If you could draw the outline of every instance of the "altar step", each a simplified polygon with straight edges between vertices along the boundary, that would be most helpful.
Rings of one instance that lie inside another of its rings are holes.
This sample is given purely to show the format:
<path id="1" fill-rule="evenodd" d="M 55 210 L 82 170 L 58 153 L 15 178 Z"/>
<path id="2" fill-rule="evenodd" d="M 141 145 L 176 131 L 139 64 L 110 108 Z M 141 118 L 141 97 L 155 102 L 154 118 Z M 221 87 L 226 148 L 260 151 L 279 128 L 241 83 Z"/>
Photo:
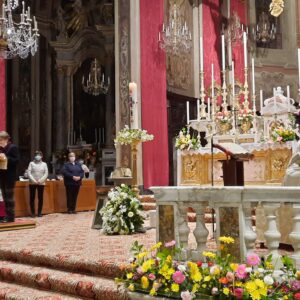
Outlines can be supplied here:
<path id="1" fill-rule="evenodd" d="M 4 260 L 0 260 L 0 299 L 14 299 L 27 300 L 42 299 L 39 297 L 50 297 L 46 299 L 58 300 L 63 299 L 78 299 L 121 300 L 127 300 L 127 293 L 123 288 L 116 285 L 113 279 L 87 275 L 80 273 L 71 272 L 36 266 Z M 34 296 L 28 298 L 24 295 L 30 294 Z M 19 297 L 13 297 L 14 293 L 18 293 Z M 2 294 L 8 294 L 4 297 Z"/>

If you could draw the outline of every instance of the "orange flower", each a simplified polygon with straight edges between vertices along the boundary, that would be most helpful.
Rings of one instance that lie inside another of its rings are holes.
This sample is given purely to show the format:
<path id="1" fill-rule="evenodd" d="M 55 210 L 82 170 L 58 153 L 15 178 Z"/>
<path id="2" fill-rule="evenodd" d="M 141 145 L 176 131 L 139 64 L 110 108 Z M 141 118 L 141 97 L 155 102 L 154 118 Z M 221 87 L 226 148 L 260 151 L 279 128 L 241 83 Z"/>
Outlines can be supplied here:
<path id="1" fill-rule="evenodd" d="M 228 279 L 225 277 L 223 277 L 219 279 L 219 283 L 223 284 L 227 284 L 228 283 Z"/>

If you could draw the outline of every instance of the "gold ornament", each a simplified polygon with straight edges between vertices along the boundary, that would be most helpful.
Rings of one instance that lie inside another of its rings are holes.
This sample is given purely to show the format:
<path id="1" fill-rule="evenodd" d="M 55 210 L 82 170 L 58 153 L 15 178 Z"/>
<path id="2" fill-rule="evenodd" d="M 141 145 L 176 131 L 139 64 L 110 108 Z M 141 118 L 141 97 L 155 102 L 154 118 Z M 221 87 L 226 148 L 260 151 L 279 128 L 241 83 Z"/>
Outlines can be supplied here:
<path id="1" fill-rule="evenodd" d="M 272 0 L 271 4 L 270 5 L 270 11 L 272 16 L 276 17 L 281 16 L 279 15 L 283 12 L 284 6 L 284 0 Z"/>

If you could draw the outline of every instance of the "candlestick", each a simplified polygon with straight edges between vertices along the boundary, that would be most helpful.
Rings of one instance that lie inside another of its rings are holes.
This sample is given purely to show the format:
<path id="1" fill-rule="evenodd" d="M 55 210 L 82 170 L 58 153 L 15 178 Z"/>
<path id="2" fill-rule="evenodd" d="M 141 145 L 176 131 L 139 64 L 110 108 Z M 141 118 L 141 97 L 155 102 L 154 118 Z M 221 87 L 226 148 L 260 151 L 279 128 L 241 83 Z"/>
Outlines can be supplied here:
<path id="1" fill-rule="evenodd" d="M 201 100 L 197 99 L 197 119 L 199 122 L 200 118 L 200 101 Z"/>
<path id="2" fill-rule="evenodd" d="M 255 92 L 255 75 L 254 62 L 254 58 L 252 58 L 252 93 L 254 96 Z"/>
<path id="3" fill-rule="evenodd" d="M 288 112 L 290 112 L 290 87 L 288 84 L 287 89 L 287 93 L 288 107 Z"/>
<path id="4" fill-rule="evenodd" d="M 201 82 L 200 89 L 200 97 L 201 101 L 200 110 L 200 118 L 202 119 L 206 119 L 207 115 L 206 114 L 205 95 L 206 96 L 205 92 L 204 81 L 204 72 L 200 72 L 200 84 Z"/>
<path id="5" fill-rule="evenodd" d="M 225 112 L 227 112 L 227 95 L 226 78 L 226 72 L 224 69 L 222 72 L 223 77 L 222 92 L 222 97 L 223 101 L 222 105 L 224 113 Z"/>
<path id="6" fill-rule="evenodd" d="M 188 126 L 190 122 L 190 118 L 189 105 L 189 101 L 186 102 L 187 116 L 187 124 Z"/>
<path id="7" fill-rule="evenodd" d="M 235 73 L 234 75 L 235 71 L 234 61 L 232 61 L 232 103 L 234 108 L 235 106 Z"/>
<path id="8" fill-rule="evenodd" d="M 262 113 L 263 105 L 263 90 L 260 90 L 260 110 Z"/>
<path id="9" fill-rule="evenodd" d="M 203 58 L 204 53 L 203 42 L 203 38 L 204 37 L 200 36 L 200 72 L 203 72 L 204 67 Z"/>
<path id="10" fill-rule="evenodd" d="M 244 67 L 247 68 L 248 68 L 248 64 L 247 51 L 247 36 L 246 32 L 243 32 L 243 37 L 244 53 Z"/>
<path id="11" fill-rule="evenodd" d="M 223 33 L 221 37 L 222 49 L 222 71 L 225 71 L 225 37 Z"/>
<path id="12" fill-rule="evenodd" d="M 244 76 L 245 80 L 244 85 L 244 92 L 243 90 L 244 98 L 244 104 L 243 102 L 244 109 L 248 110 L 249 108 L 249 93 L 248 86 L 249 88 L 248 83 L 248 68 L 245 68 L 244 71 Z"/>

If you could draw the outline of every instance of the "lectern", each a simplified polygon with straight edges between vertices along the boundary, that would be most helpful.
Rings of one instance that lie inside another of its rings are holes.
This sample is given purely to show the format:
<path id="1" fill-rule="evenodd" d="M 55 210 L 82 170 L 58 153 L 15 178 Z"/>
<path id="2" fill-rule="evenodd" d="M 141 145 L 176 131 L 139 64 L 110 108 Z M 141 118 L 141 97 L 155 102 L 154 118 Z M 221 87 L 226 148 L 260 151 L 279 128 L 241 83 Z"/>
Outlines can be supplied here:
<path id="1" fill-rule="evenodd" d="M 232 143 L 223 143 L 219 144 L 215 144 L 212 146 L 222 151 L 226 154 L 226 160 L 219 160 L 222 164 L 223 170 L 223 176 L 224 186 L 244 186 L 244 161 L 248 161 L 250 159 L 254 157 L 246 150 L 240 146 L 236 144 Z"/>

